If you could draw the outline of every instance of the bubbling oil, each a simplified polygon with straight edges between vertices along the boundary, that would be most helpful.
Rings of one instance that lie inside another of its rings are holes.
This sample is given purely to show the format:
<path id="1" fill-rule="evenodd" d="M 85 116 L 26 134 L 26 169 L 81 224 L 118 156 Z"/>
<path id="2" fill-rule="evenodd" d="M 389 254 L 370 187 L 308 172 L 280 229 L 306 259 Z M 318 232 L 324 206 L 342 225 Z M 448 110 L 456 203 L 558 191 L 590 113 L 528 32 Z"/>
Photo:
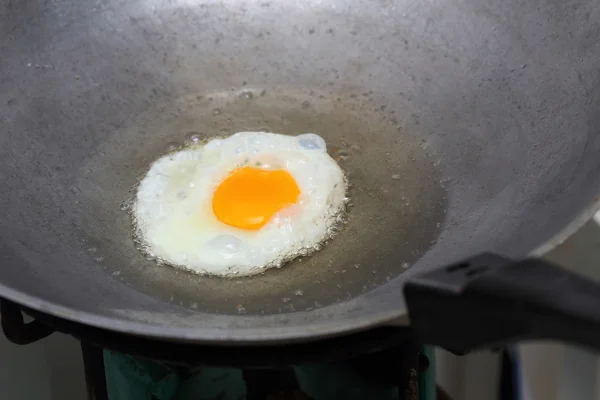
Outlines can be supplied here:
<path id="1" fill-rule="evenodd" d="M 448 182 L 440 171 L 443 165 L 437 165 L 433 145 L 423 139 L 428 136 L 408 118 L 415 111 L 397 106 L 382 107 L 387 101 L 370 92 L 334 92 L 277 88 L 245 88 L 192 95 L 156 105 L 134 120 L 130 126 L 114 133 L 106 144 L 104 156 L 90 162 L 92 173 L 86 175 L 90 193 L 116 193 L 116 186 L 124 203 L 111 205 L 97 196 L 88 198 L 90 208 L 101 210 L 107 220 L 118 221 L 100 236 L 87 238 L 105 258 L 103 265 L 115 278 L 146 294 L 197 311 L 231 314 L 245 313 L 263 315 L 301 311 L 329 305 L 369 292 L 404 273 L 434 244 L 444 225 Z M 147 260 L 133 242 L 131 217 L 119 209 L 130 210 L 135 191 L 128 193 L 154 160 L 170 151 L 200 143 L 216 136 L 227 136 L 239 131 L 262 131 L 293 135 L 314 131 L 326 141 L 329 153 L 346 173 L 348 184 L 346 210 L 342 221 L 331 228 L 335 237 L 309 256 L 298 257 L 281 268 L 274 268 L 263 274 L 232 279 L 198 275 L 158 265 L 154 259 Z"/>
<path id="2" fill-rule="evenodd" d="M 290 243 L 289 250 L 281 251 L 275 259 L 267 264 L 260 265 L 248 272 L 240 273 L 240 266 L 230 265 L 227 270 L 216 275 L 225 278 L 233 278 L 264 273 L 271 268 L 280 268 L 289 262 L 300 257 L 309 256 L 323 248 L 342 228 L 347 221 L 347 211 L 350 198 L 346 195 L 339 204 L 328 200 L 327 207 L 322 216 L 326 221 L 325 231 L 322 237 L 318 241 L 311 240 L 308 245 L 298 247 L 298 244 Z M 138 178 L 127 199 L 122 202 L 120 209 L 128 214 L 132 223 L 132 235 L 135 248 L 149 261 L 154 261 L 157 265 L 174 267 L 200 275 L 212 275 L 208 271 L 191 268 L 186 264 L 187 256 L 183 256 L 183 262 L 173 262 L 159 256 L 153 251 L 153 247 L 144 235 L 145 230 L 143 225 L 136 216 L 136 208 L 137 192 L 145 174 Z M 174 141 L 167 143 L 164 154 L 157 158 L 160 159 L 187 150 L 201 151 L 203 147 L 213 140 L 225 140 L 225 136 L 208 137 L 196 132 L 188 132 L 181 143 Z M 327 148 L 325 143 L 319 136 L 312 134 L 303 134 L 295 137 L 302 147 L 310 150 L 318 148 Z M 247 156 L 243 161 L 232 166 L 229 172 L 250 165 L 250 160 Z M 188 189 L 177 194 L 183 198 L 189 197 L 187 192 L 195 189 L 191 183 Z M 344 186 L 343 193 L 347 193 L 348 183 L 347 175 L 343 174 L 342 181 Z M 245 91 L 242 97 L 248 100 L 253 98 Z M 298 203 L 300 213 L 302 212 L 303 200 Z M 257 165 L 262 168 L 269 168 L 269 165 Z M 242 243 L 239 239 L 231 236 L 230 238 Z M 301 220 L 298 220 L 292 224 L 299 224 Z M 303 236 L 300 242 L 305 242 Z M 266 251 L 263 245 L 262 252 Z"/>

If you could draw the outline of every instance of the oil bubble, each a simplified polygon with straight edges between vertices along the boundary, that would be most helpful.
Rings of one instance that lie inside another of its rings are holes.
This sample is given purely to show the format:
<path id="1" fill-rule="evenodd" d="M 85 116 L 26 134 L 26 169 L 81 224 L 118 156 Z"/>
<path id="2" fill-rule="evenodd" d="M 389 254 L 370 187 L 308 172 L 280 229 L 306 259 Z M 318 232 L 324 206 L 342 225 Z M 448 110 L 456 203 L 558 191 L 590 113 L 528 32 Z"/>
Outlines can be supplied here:
<path id="1" fill-rule="evenodd" d="M 334 159 L 336 159 L 338 161 L 342 161 L 348 159 L 350 155 L 346 150 L 342 149 L 336 149 L 338 150 L 334 152 Z"/>
<path id="2" fill-rule="evenodd" d="M 177 142 L 168 142 L 166 146 L 166 151 L 168 152 L 172 152 L 177 150 L 181 148 L 181 144 Z"/>
<path id="3" fill-rule="evenodd" d="M 196 132 L 191 132 L 186 135 L 185 140 L 186 144 L 196 144 L 202 141 L 203 134 Z"/>

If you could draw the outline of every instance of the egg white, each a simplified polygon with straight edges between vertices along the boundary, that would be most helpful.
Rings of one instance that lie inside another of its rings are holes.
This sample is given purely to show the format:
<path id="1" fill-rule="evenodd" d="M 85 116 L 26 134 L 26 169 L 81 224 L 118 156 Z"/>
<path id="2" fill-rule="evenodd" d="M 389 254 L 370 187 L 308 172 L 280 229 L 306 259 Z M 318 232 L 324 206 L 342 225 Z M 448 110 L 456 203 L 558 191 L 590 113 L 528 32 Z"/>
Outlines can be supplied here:
<path id="1" fill-rule="evenodd" d="M 343 171 L 327 153 L 325 141 L 315 133 L 292 136 L 263 132 L 241 132 L 224 139 L 214 139 L 203 145 L 197 145 L 166 155 L 154 162 L 139 185 L 132 209 L 138 237 L 149 255 L 162 262 L 202 274 L 222 276 L 252 275 L 318 249 L 321 243 L 331 236 L 332 229 L 339 224 L 346 201 L 346 183 Z M 293 176 L 301 192 L 297 204 L 284 208 L 259 230 L 246 230 L 224 224 L 213 214 L 212 201 L 215 190 L 231 171 L 246 165 L 270 169 L 284 169 Z"/>

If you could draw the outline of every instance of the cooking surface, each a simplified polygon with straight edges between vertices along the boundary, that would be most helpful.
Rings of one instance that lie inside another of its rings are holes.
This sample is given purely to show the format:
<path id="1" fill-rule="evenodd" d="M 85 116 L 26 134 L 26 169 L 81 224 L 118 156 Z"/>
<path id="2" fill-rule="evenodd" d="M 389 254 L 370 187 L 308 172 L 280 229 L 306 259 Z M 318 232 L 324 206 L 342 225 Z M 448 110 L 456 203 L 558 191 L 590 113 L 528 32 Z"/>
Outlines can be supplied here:
<path id="1" fill-rule="evenodd" d="M 183 98 L 168 106 L 161 106 L 134 122 L 129 130 L 114 135 L 83 168 L 78 187 L 80 204 L 86 209 L 77 225 L 83 227 L 102 221 L 116 221 L 91 237 L 83 228 L 79 234 L 85 240 L 93 256 L 114 276 L 144 292 L 181 305 L 211 312 L 265 314 L 306 310 L 339 302 L 368 291 L 400 274 L 434 244 L 443 224 L 446 198 L 435 168 L 435 160 L 414 137 L 403 131 L 393 112 L 375 109 L 367 94 L 354 94 L 346 97 L 245 89 Z M 345 226 L 321 251 L 258 276 L 232 279 L 199 276 L 148 262 L 132 244 L 130 218 L 120 208 L 120 203 L 130 195 L 128 191 L 153 160 L 164 153 L 168 143 L 183 141 L 189 132 L 198 132 L 209 137 L 216 134 L 227 135 L 244 130 L 260 130 L 293 134 L 316 132 L 327 141 L 330 153 L 349 175 L 351 205 Z M 389 140 L 373 143 L 374 135 L 385 135 Z M 398 216 L 390 221 L 389 214 Z"/>

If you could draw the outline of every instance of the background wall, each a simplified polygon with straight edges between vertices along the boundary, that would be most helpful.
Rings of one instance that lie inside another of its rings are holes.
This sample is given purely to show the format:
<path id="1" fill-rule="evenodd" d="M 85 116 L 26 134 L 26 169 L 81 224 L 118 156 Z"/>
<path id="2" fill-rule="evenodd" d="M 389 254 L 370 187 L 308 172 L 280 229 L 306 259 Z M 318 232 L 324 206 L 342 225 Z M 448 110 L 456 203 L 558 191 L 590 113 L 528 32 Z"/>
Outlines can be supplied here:
<path id="1" fill-rule="evenodd" d="M 55 333 L 42 341 L 26 346 L 18 346 L 11 343 L 0 333 L 0 399 L 13 400 L 82 400 L 86 398 L 83 365 L 79 343 L 72 338 L 65 335 Z"/>

